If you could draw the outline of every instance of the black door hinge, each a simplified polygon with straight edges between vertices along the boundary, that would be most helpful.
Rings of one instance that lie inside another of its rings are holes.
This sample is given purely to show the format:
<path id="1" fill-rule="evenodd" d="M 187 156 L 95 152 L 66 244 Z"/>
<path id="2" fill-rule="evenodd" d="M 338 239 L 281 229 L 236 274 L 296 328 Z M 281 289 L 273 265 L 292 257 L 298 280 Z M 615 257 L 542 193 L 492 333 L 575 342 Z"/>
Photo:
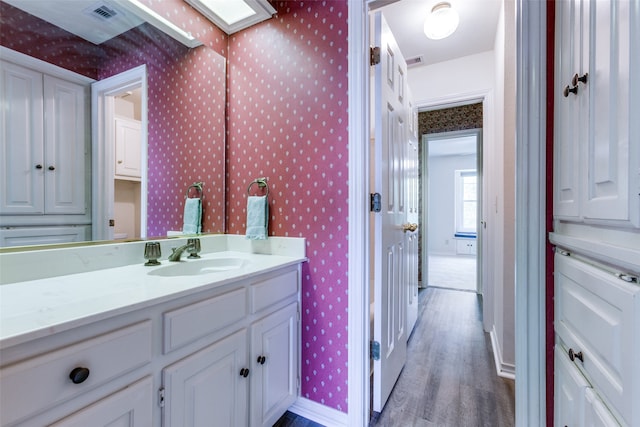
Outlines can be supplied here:
<path id="1" fill-rule="evenodd" d="M 371 193 L 370 196 L 370 211 L 373 212 L 381 212 L 381 197 L 380 193 Z"/>
<path id="2" fill-rule="evenodd" d="M 381 60 L 381 51 L 380 47 L 370 47 L 370 65 L 373 66 L 379 64 Z"/>

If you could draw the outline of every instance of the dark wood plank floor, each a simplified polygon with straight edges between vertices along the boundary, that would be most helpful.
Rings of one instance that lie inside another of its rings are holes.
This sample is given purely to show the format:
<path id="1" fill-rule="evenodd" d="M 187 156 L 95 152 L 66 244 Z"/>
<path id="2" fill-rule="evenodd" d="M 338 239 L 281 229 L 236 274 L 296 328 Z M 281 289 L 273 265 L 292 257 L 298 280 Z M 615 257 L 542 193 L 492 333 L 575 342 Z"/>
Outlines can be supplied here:
<path id="1" fill-rule="evenodd" d="M 482 330 L 482 299 L 474 293 L 434 288 L 428 288 L 420 292 L 420 315 L 415 330 L 408 343 L 408 358 L 405 366 L 382 413 L 373 415 L 370 427 L 423 427 L 474 426 L 509 427 L 515 425 L 514 381 L 497 377 L 490 339 Z M 320 425 L 287 412 L 273 427 L 317 427 Z"/>

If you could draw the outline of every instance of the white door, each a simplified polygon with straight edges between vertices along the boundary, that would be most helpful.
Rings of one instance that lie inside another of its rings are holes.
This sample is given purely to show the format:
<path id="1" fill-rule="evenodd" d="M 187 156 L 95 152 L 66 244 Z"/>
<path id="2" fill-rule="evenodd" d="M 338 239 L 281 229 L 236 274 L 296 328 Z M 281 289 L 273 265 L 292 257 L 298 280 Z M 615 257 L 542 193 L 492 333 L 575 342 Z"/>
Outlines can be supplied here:
<path id="1" fill-rule="evenodd" d="M 0 110 L 0 214 L 44 214 L 44 154 L 43 137 L 44 133 L 43 106 L 43 79 L 41 73 L 8 62 L 0 61 L 0 98 L 5 105 Z"/>
<path id="2" fill-rule="evenodd" d="M 88 207 L 86 197 L 86 186 L 89 180 L 85 175 L 88 164 L 89 148 L 89 135 L 85 112 L 89 110 L 88 103 L 88 89 L 84 86 L 49 76 L 44 75 L 44 117 L 45 130 L 44 134 L 45 148 L 45 213 L 50 214 L 85 214 Z"/>
<path id="3" fill-rule="evenodd" d="M 408 137 L 405 143 L 407 146 L 404 172 L 404 178 L 407 195 L 407 222 L 411 228 L 404 228 L 407 248 L 406 266 L 407 272 L 406 276 L 407 298 L 407 334 L 410 335 L 418 318 L 418 289 L 419 285 L 418 278 L 419 248 L 418 244 L 419 238 L 418 230 L 419 216 L 419 159 L 417 119 L 417 112 L 413 106 L 410 98 L 408 112 Z"/>
<path id="4" fill-rule="evenodd" d="M 374 285 L 374 329 L 373 334 L 374 348 L 379 348 L 379 357 L 374 357 L 373 394 L 373 410 L 378 412 L 382 410 L 405 363 L 407 338 L 407 291 L 404 285 L 406 246 L 402 227 L 406 222 L 406 197 L 403 173 L 406 132 L 406 110 L 405 105 L 406 65 L 391 32 L 382 15 L 379 11 L 373 17 L 375 47 L 379 45 L 381 60 L 374 68 L 374 95 L 372 107 L 374 111 L 375 139 L 372 155 L 372 191 L 381 194 L 381 211 L 372 214 L 373 247 L 372 262 Z"/>
<path id="5" fill-rule="evenodd" d="M 203 349 L 168 367 L 163 370 L 163 382 L 165 389 L 165 402 L 163 418 L 163 427 L 198 427 L 202 426 L 219 427 L 238 427 L 247 426 L 248 390 L 249 381 L 248 376 L 253 374 L 252 370 L 247 371 L 247 331 L 244 329 Z"/>

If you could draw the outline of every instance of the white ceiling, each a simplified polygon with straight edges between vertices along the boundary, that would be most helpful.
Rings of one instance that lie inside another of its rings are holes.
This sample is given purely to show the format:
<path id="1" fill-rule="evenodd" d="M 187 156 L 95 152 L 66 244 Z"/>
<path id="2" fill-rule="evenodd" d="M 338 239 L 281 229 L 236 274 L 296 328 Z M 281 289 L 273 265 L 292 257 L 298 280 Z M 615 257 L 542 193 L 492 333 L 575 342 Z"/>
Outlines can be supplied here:
<path id="1" fill-rule="evenodd" d="M 456 32 L 448 38 L 436 41 L 428 39 L 423 31 L 425 17 L 435 4 L 439 3 L 443 0 L 401 0 L 381 8 L 381 9 L 393 33 L 405 59 L 424 55 L 424 65 L 436 63 L 487 51 L 493 50 L 500 8 L 502 0 L 446 0 L 458 11 L 460 18 L 460 23 Z"/>

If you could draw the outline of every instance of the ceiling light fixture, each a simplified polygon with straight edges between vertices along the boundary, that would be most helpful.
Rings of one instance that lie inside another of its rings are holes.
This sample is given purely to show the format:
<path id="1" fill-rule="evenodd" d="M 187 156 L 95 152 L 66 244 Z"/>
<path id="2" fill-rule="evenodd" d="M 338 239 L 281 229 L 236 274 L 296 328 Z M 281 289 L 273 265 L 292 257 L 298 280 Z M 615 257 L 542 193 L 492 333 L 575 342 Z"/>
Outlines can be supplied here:
<path id="1" fill-rule="evenodd" d="M 230 34 L 270 18 L 276 11 L 267 0 L 184 0 L 204 15 L 220 28 L 228 34 Z"/>
<path id="2" fill-rule="evenodd" d="M 438 40 L 443 39 L 451 35 L 457 29 L 459 22 L 459 17 L 457 12 L 452 8 L 450 3 L 446 2 L 442 2 L 435 5 L 425 20 L 424 31 L 427 37 L 434 40 Z"/>

